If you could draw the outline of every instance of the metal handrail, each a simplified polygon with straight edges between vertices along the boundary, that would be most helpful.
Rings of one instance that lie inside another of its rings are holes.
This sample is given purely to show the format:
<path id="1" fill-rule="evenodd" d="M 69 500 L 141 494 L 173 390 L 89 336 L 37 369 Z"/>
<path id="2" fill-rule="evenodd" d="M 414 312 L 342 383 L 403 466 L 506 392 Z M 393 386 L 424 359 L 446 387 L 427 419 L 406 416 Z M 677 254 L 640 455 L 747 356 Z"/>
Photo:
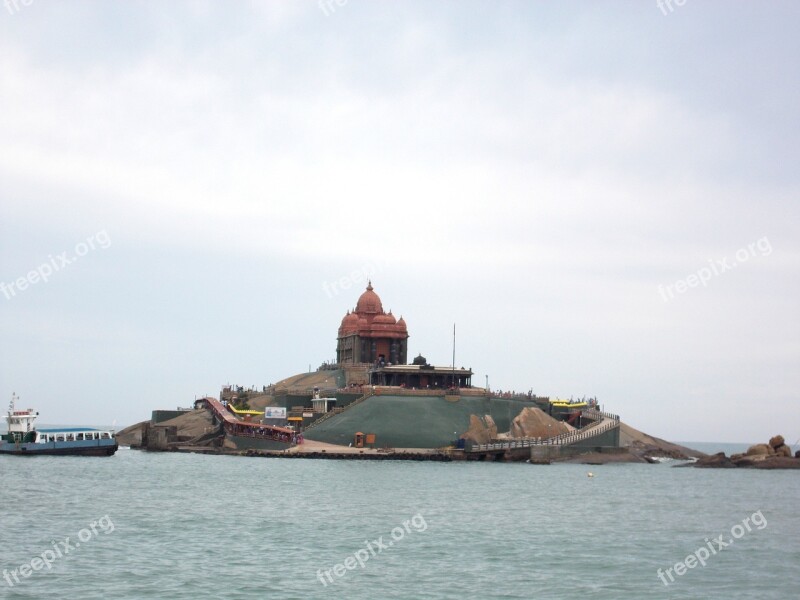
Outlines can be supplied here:
<path id="1" fill-rule="evenodd" d="M 602 420 L 595 421 L 576 431 L 565 433 L 549 438 L 519 438 L 507 441 L 498 441 L 482 444 L 471 445 L 467 451 L 474 452 L 522 448 L 526 448 L 534 446 L 557 445 L 566 445 L 594 437 L 620 426 L 619 415 L 597 411 L 593 411 L 597 415 L 602 416 Z M 594 416 L 587 414 L 587 418 Z"/>
<path id="2" fill-rule="evenodd" d="M 352 407 L 364 401 L 375 394 L 370 390 L 362 396 L 343 407 L 337 407 L 338 410 L 332 410 L 317 419 L 306 427 L 303 431 L 307 431 L 315 427 L 322 422 L 336 415 L 341 414 Z"/>

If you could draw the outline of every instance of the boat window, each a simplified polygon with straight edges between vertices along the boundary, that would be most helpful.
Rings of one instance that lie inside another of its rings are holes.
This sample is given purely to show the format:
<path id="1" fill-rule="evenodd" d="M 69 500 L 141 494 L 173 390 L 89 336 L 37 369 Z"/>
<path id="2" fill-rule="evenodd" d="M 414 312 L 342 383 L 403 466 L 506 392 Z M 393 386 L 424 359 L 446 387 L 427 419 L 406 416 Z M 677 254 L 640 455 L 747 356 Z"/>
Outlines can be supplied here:
<path id="1" fill-rule="evenodd" d="M 108 432 L 103 432 L 102 435 L 102 439 L 109 439 L 110 437 Z"/>
<path id="2" fill-rule="evenodd" d="M 70 433 L 71 434 L 67 434 L 66 439 L 66 441 L 74 441 L 74 435 Z"/>
<path id="3" fill-rule="evenodd" d="M 93 439 L 97 440 L 100 439 L 100 435 L 99 432 L 94 432 L 93 437 Z"/>
<path id="4" fill-rule="evenodd" d="M 64 436 L 63 434 L 61 435 L 57 435 L 57 441 L 62 442 L 66 440 L 64 440 Z"/>
<path id="5" fill-rule="evenodd" d="M 84 437 L 84 434 L 82 433 L 78 433 L 76 436 L 76 440 L 79 441 L 83 441 Z"/>

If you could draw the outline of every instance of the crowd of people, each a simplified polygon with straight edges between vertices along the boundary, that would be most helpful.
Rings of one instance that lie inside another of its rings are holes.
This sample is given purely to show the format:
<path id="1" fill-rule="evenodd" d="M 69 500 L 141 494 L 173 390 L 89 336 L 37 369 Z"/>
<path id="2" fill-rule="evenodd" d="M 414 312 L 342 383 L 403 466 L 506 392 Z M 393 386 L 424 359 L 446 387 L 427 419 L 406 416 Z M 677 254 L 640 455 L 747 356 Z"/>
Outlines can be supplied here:
<path id="1" fill-rule="evenodd" d="M 258 427 L 248 426 L 244 424 L 234 424 L 226 428 L 228 432 L 233 435 L 258 438 L 267 439 L 280 442 L 294 444 L 303 444 L 303 434 L 298 432 L 290 431 L 268 427 Z"/>

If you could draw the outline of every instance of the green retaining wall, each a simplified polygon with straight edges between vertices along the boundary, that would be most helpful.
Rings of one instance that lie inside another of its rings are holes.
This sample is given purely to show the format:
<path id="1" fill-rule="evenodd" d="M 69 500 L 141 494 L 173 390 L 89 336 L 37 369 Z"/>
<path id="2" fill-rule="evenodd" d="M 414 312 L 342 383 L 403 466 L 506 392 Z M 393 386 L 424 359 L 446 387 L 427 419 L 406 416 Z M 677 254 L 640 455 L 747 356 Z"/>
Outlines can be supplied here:
<path id="1" fill-rule="evenodd" d="M 344 407 L 348 405 L 364 395 L 364 392 L 357 392 L 353 393 L 347 392 L 338 392 L 334 395 L 337 400 L 336 407 Z"/>
<path id="2" fill-rule="evenodd" d="M 313 406 L 311 402 L 312 396 L 311 394 L 295 395 L 287 395 L 283 397 L 285 402 L 284 406 L 288 409 L 290 409 L 294 406 L 300 406 L 309 407 Z"/>
<path id="3" fill-rule="evenodd" d="M 300 395 L 290 394 L 279 394 L 274 396 L 272 402 L 269 406 L 286 407 L 288 411 L 295 406 L 302 406 L 310 408 L 312 406 L 311 401 L 311 394 Z"/>
<path id="4" fill-rule="evenodd" d="M 456 402 L 449 402 L 440 396 L 373 396 L 340 414 L 330 418 L 305 433 L 307 439 L 347 446 L 351 443 L 356 432 L 376 434 L 376 447 L 388 446 L 398 448 L 434 448 L 448 445 L 468 429 L 471 414 L 482 416 L 488 414 L 495 420 L 499 432 L 509 431 L 511 420 L 526 406 L 533 406 L 535 403 L 509 399 L 488 399 L 484 397 L 463 396 Z"/>
<path id="5" fill-rule="evenodd" d="M 293 394 L 280 394 L 273 397 L 273 406 L 284 406 L 289 410 L 295 406 L 303 406 L 308 408 L 312 408 L 312 393 L 299 395 Z M 343 407 L 363 396 L 363 393 L 347 393 L 336 393 L 333 397 L 337 399 L 336 407 Z"/>
<path id="6" fill-rule="evenodd" d="M 151 423 L 155 424 L 172 419 L 193 411 L 191 410 L 154 410 L 151 414 Z"/>
<path id="7" fill-rule="evenodd" d="M 591 437 L 569 445 L 569 446 L 584 449 L 602 447 L 619 447 L 619 440 L 620 428 L 616 427 L 612 429 L 596 436 Z"/>

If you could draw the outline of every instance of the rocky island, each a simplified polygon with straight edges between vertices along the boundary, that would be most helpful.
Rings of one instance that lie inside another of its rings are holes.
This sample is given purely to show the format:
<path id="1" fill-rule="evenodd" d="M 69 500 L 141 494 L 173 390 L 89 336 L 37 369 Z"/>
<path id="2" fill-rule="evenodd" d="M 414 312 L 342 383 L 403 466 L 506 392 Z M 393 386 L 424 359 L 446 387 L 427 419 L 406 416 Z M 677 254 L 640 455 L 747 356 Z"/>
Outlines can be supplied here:
<path id="1" fill-rule="evenodd" d="M 769 443 L 752 445 L 745 453 L 734 454 L 729 457 L 723 452 L 702 458 L 696 462 L 685 466 L 691 466 L 697 468 L 746 468 L 771 470 L 772 469 L 800 469 L 800 451 L 795 452 L 794 457 L 782 434 L 770 438 Z"/>
<path id="2" fill-rule="evenodd" d="M 625 462 L 655 462 L 664 458 L 698 461 L 698 466 L 709 465 L 705 454 L 646 434 L 626 424 L 594 398 L 561 400 L 528 392 L 493 390 L 472 385 L 472 368 L 432 365 L 420 354 L 407 364 L 409 330 L 405 319 L 386 312 L 370 281 L 353 309 L 346 312 L 337 331 L 336 361 L 322 364 L 316 371 L 298 374 L 258 389 L 232 385 L 223 386 L 219 396 L 195 399 L 193 408 L 153 411 L 151 419 L 127 428 L 118 434 L 119 443 L 144 450 L 242 454 L 299 458 L 320 458 L 506 461 L 521 461 L 536 464 L 571 462 L 594 464 Z M 782 452 L 781 446 L 764 446 L 763 454 Z M 757 461 L 751 454 L 740 462 Z"/>

